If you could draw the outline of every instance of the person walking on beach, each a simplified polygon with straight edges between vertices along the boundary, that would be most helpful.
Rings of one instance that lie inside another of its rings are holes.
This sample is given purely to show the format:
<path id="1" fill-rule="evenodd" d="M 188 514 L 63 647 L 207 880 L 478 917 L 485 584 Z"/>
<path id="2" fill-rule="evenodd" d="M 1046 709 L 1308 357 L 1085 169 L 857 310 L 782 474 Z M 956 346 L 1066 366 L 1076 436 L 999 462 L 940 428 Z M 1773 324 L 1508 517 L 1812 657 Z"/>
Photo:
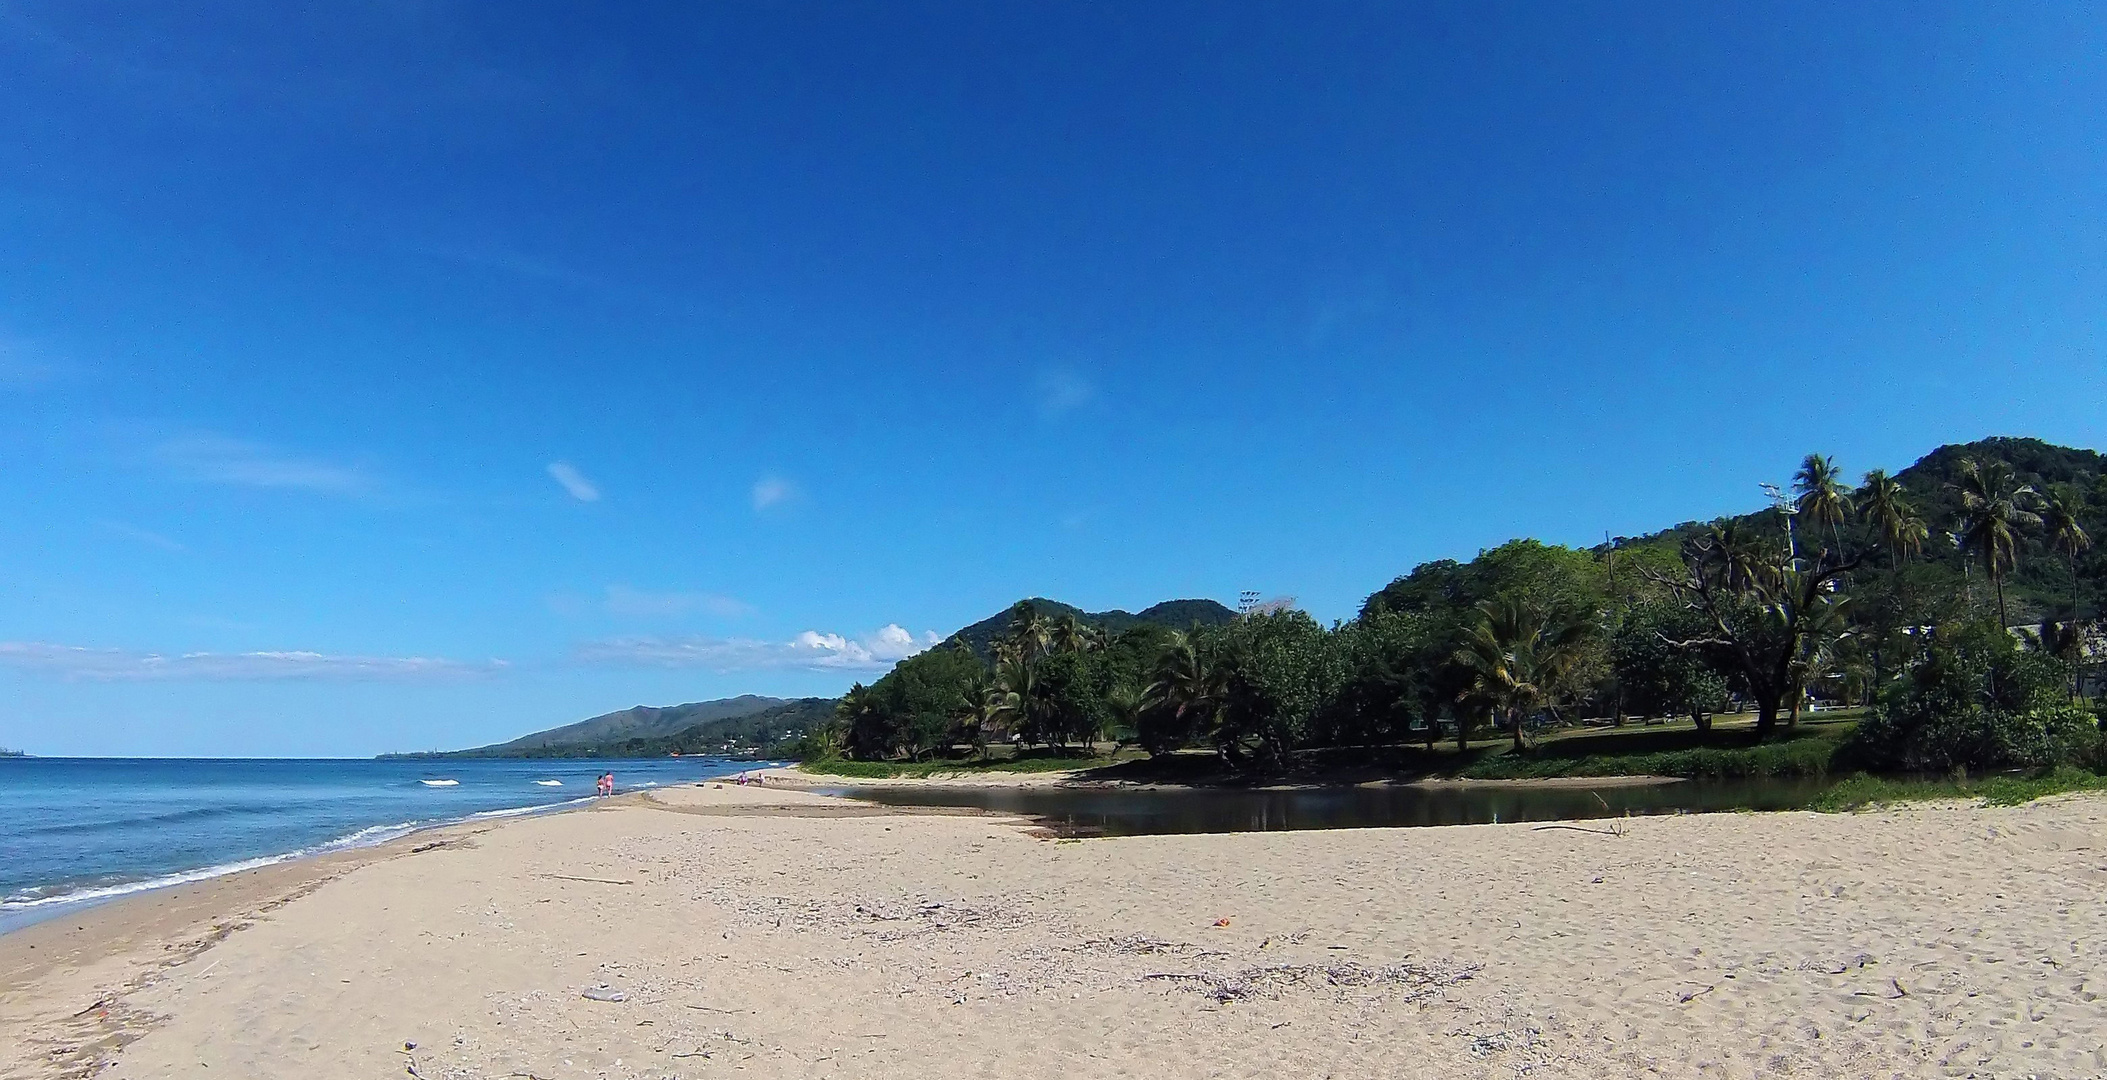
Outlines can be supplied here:
<path id="1" fill-rule="evenodd" d="M 611 796 L 614 789 L 614 784 L 612 772 L 601 775 L 596 782 L 596 793 L 601 796 Z"/>

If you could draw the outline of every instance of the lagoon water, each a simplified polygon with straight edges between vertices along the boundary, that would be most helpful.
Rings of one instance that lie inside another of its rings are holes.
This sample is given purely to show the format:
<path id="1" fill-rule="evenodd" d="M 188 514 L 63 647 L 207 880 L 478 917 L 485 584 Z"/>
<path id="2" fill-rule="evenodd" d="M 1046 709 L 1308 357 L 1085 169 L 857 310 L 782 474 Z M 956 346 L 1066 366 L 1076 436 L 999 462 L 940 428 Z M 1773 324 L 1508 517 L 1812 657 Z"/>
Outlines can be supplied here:
<path id="1" fill-rule="evenodd" d="M 423 761 L 0 758 L 0 932 L 82 903 L 306 855 L 377 843 L 437 824 L 548 809 L 592 797 L 596 776 L 612 771 L 619 791 L 719 776 L 759 767 L 759 763 L 699 757 L 634 760 L 524 760 L 464 759 Z"/>
<path id="2" fill-rule="evenodd" d="M 849 783 L 826 791 L 892 805 L 963 806 L 1030 816 L 1059 833 L 1084 836 L 1422 826 L 1560 820 L 1753 809 L 1776 810 L 1803 807 L 1830 784 L 1821 778 L 1769 778 L 1737 780 L 1697 780 L 1636 785 L 1570 786 L 1498 785 L 1476 786 L 1377 785 L 1270 789 L 1136 789 L 1073 787 L 859 787 Z"/>

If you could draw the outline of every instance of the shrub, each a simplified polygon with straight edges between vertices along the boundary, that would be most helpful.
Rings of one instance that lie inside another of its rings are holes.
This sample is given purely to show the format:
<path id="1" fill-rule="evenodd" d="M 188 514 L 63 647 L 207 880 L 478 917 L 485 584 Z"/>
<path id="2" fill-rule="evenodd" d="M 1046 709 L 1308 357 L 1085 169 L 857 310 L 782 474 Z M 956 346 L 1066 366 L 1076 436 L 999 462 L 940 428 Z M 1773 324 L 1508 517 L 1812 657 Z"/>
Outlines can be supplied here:
<path id="1" fill-rule="evenodd" d="M 1850 752 L 1852 759 L 1875 770 L 1932 772 L 2038 767 L 2094 761 L 2100 740 L 2098 723 L 2088 710 L 2067 703 L 2068 667 L 2052 656 L 2020 650 L 2008 635 L 1995 627 L 1940 628 L 1906 678 L 1889 690 L 1873 713 L 1859 724 Z"/>

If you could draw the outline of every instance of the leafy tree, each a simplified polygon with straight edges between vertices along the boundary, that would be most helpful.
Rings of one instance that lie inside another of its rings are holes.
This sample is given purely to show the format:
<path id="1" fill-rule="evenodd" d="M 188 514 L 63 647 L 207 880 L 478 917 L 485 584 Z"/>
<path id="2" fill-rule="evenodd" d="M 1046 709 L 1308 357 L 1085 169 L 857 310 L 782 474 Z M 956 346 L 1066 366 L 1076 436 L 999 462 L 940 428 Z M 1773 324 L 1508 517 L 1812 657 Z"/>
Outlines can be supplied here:
<path id="1" fill-rule="evenodd" d="M 1325 628 L 1301 610 L 1247 616 L 1213 631 L 1222 689 L 1213 738 L 1216 748 L 1231 765 L 1243 765 L 1252 754 L 1263 764 L 1275 768 L 1286 765 L 1293 751 L 1303 741 L 1319 709 L 1334 696 L 1342 677 Z"/>
<path id="2" fill-rule="evenodd" d="M 1105 700 L 1108 688 L 1103 678 L 1104 670 L 1093 655 L 1077 652 L 1058 652 L 1037 661 L 1036 690 L 1043 704 L 1034 741 L 1051 744 L 1064 744 L 1070 741 L 1093 742 L 1100 736 L 1108 722 Z"/>
<path id="3" fill-rule="evenodd" d="M 1403 739 L 1415 724 L 1421 724 L 1430 745 L 1439 729 L 1434 715 L 1441 701 L 1455 699 L 1456 691 L 1445 692 L 1434 684 L 1448 658 L 1434 653 L 1447 643 L 1434 640 L 1429 616 L 1377 610 L 1336 629 L 1330 639 L 1343 675 L 1339 689 L 1319 711 L 1309 742 L 1316 745 L 1364 745 L 1390 743 Z"/>
<path id="4" fill-rule="evenodd" d="M 1677 640 L 1704 636 L 1706 628 L 1697 614 L 1669 599 L 1633 607 L 1622 615 L 1612 634 L 1609 649 L 1612 665 L 1629 707 L 1649 717 L 1687 714 L 1701 730 L 1710 730 L 1711 715 L 1726 708 L 1729 682 L 1715 655 L 1716 650 L 1678 647 Z"/>
<path id="5" fill-rule="evenodd" d="M 1510 723 L 1515 749 L 1524 747 L 1523 722 L 1529 714 L 1554 702 L 1566 674 L 1581 656 L 1581 646 L 1594 628 L 1568 613 L 1545 609 L 1514 597 L 1483 603 L 1479 622 L 1471 629 L 1456 660 L 1474 675 L 1473 692 Z"/>
<path id="6" fill-rule="evenodd" d="M 2039 497 L 2034 487 L 2019 482 L 2010 465 L 2000 460 L 1979 461 L 1968 459 L 1960 461 L 1955 486 L 1960 497 L 1962 516 L 1961 541 L 1964 549 L 1973 551 L 1982 562 L 1996 594 L 2000 623 L 2010 625 L 2005 599 L 2004 574 L 2016 565 L 2022 530 L 2041 525 L 2041 516 L 2033 511 Z"/>
<path id="7" fill-rule="evenodd" d="M 1779 711 L 1790 703 L 1790 722 L 1796 725 L 1807 682 L 1845 627 L 1843 599 L 1830 586 L 1860 565 L 1855 558 L 1805 571 L 1794 568 L 1789 555 L 1730 545 L 1722 529 L 1685 542 L 1683 575 L 1659 578 L 1688 610 L 1702 617 L 1705 632 L 1671 642 L 1683 648 L 1707 650 L 1727 661 L 1758 706 L 1757 732 L 1765 736 L 1775 729 Z"/>

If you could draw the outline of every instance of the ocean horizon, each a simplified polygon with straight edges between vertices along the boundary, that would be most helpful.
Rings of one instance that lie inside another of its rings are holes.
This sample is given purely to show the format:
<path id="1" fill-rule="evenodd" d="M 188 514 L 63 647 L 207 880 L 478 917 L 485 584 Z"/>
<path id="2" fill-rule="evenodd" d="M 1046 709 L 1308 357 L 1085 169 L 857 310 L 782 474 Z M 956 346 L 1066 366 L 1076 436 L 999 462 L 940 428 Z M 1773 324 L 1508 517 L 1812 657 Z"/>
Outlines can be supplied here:
<path id="1" fill-rule="evenodd" d="M 645 759 L 325 759 L 0 757 L 0 813 L 10 824 L 0 864 L 0 934 L 91 903 L 305 857 L 384 843 L 422 829 L 479 819 L 552 811 L 591 800 L 597 776 L 612 771 L 619 792 L 731 775 L 771 763 L 701 756 Z"/>

